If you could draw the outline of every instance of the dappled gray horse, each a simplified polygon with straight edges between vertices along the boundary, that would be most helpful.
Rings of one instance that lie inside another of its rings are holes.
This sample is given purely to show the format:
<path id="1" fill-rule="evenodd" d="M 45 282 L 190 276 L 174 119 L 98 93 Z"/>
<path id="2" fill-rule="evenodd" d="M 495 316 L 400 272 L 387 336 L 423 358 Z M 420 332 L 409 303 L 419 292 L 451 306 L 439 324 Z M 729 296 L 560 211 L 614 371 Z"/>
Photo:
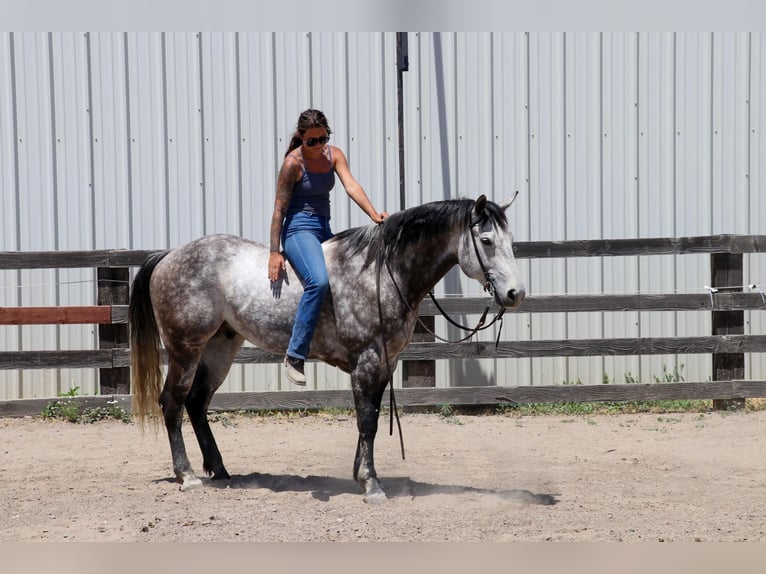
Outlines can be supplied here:
<path id="1" fill-rule="evenodd" d="M 381 224 L 345 230 L 323 244 L 330 281 L 330 292 L 324 302 L 321 317 L 311 345 L 311 356 L 350 373 L 359 433 L 353 474 L 365 490 L 365 500 L 375 501 L 386 498 L 374 469 L 373 448 L 382 396 L 399 357 L 412 338 L 419 302 L 456 263 L 464 273 L 485 285 L 502 308 L 517 308 L 526 294 L 512 251 L 512 238 L 504 211 L 511 202 L 500 207 L 482 196 L 476 201 L 464 199 L 434 202 L 392 214 Z M 220 387 L 244 339 L 271 353 L 285 353 L 302 290 L 301 283 L 289 267 L 278 282 L 270 283 L 267 276 L 268 247 L 230 235 L 210 235 L 180 247 L 150 256 L 139 270 L 132 287 L 129 311 L 132 352 L 133 412 L 138 416 L 163 415 L 170 442 L 174 471 L 182 490 L 202 484 L 189 465 L 181 430 L 183 410 L 185 406 L 203 454 L 203 470 L 217 479 L 229 478 L 207 420 L 207 410 L 213 393 Z M 168 353 L 168 374 L 162 387 L 160 340 Z"/>

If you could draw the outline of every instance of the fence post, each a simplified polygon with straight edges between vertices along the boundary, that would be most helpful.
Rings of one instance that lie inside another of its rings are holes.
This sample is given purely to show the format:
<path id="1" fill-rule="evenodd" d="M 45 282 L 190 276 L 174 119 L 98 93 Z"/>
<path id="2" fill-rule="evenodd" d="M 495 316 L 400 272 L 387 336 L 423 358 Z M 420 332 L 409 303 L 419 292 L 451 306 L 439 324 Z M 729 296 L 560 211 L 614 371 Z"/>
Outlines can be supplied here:
<path id="1" fill-rule="evenodd" d="M 711 286 L 720 289 L 725 288 L 727 292 L 742 291 L 743 279 L 743 253 L 712 253 L 711 258 Z M 745 371 L 745 360 L 744 353 L 714 353 L 712 357 L 713 365 L 713 381 L 744 379 Z M 744 334 L 744 311 L 712 311 L 712 335 L 727 335 Z M 745 408 L 745 398 L 734 398 L 732 399 L 714 399 L 713 404 L 715 410 L 737 410 Z"/>
<path id="2" fill-rule="evenodd" d="M 99 267 L 97 271 L 98 298 L 97 305 L 127 305 L 129 301 L 129 269 L 125 267 L 114 268 L 104 267 Z M 119 367 L 117 368 L 104 368 L 99 370 L 99 387 L 101 395 L 130 394 L 130 367 Z M 98 327 L 99 337 L 99 349 L 129 348 L 129 330 L 127 324 L 105 324 Z"/>
<path id="3" fill-rule="evenodd" d="M 412 388 L 435 387 L 435 360 L 407 360 L 402 362 L 402 384 L 403 388 Z M 412 342 L 435 342 L 435 337 L 417 322 L 413 335 Z M 432 316 L 420 316 L 420 318 L 429 329 L 434 330 L 435 318 Z"/>

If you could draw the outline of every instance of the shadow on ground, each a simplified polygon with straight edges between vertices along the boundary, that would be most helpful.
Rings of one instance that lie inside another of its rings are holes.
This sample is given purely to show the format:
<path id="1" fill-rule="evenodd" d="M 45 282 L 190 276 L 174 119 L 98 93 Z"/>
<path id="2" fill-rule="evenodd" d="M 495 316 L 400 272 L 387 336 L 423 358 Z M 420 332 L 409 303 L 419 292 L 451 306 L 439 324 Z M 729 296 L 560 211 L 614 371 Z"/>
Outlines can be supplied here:
<path id="1" fill-rule="evenodd" d="M 277 475 L 265 473 L 253 473 L 246 475 L 234 475 L 228 480 L 218 480 L 202 479 L 206 486 L 218 488 L 246 489 L 265 488 L 275 492 L 310 492 L 314 498 L 325 502 L 334 496 L 345 494 L 362 494 L 363 490 L 355 480 L 324 476 Z M 540 494 L 521 489 L 500 490 L 462 486 L 433 484 L 411 480 L 407 477 L 390 477 L 381 481 L 388 498 L 408 497 L 413 498 L 440 494 L 455 495 L 469 493 L 492 496 L 508 500 L 515 500 L 526 504 L 545 505 L 555 505 L 558 501 L 553 494 Z"/>

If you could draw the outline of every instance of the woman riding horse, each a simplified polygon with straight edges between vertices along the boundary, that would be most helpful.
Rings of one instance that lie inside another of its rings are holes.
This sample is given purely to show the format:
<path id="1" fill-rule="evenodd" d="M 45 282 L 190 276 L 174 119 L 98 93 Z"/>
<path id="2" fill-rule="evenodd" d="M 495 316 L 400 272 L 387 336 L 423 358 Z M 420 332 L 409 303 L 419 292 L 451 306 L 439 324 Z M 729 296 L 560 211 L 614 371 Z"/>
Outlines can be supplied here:
<path id="1" fill-rule="evenodd" d="M 329 281 L 321 243 L 333 236 L 330 226 L 330 192 L 334 185 L 337 172 L 347 193 L 374 222 L 381 223 L 388 214 L 376 211 L 362 187 L 351 174 L 345 155 L 340 148 L 328 144 L 331 132 L 326 116 L 320 110 L 308 109 L 300 115 L 277 180 L 276 196 L 271 224 L 268 275 L 270 281 L 276 282 L 285 270 L 285 260 L 279 248 L 281 239 L 285 254 L 302 282 L 304 289 L 298 308 L 288 348 L 284 360 L 287 378 L 297 385 L 306 385 L 304 362 L 308 357 L 311 340 L 318 321 L 324 297 L 329 288 Z"/>

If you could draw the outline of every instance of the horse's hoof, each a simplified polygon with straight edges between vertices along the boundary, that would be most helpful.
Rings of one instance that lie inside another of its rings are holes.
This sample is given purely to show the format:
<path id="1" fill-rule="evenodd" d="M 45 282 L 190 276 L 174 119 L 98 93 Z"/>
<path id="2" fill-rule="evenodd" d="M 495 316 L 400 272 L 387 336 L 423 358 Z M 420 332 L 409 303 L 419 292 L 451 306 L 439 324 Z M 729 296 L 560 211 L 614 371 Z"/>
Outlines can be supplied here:
<path id="1" fill-rule="evenodd" d="M 210 476 L 212 480 L 216 480 L 229 479 L 231 478 L 229 474 L 223 465 L 220 465 L 214 468 L 205 468 L 205 471 L 209 477 Z"/>
<path id="2" fill-rule="evenodd" d="M 183 479 L 180 486 L 179 490 L 183 492 L 186 491 L 201 488 L 203 485 L 202 481 L 196 476 L 188 476 Z"/>
<path id="3" fill-rule="evenodd" d="M 365 494 L 363 500 L 363 501 L 372 505 L 380 505 L 387 501 L 387 497 L 382 490 L 378 492 Z"/>
<path id="4" fill-rule="evenodd" d="M 364 502 L 374 505 L 378 505 L 383 503 L 387 500 L 387 496 L 378 483 L 374 485 L 369 487 L 363 498 Z"/>

